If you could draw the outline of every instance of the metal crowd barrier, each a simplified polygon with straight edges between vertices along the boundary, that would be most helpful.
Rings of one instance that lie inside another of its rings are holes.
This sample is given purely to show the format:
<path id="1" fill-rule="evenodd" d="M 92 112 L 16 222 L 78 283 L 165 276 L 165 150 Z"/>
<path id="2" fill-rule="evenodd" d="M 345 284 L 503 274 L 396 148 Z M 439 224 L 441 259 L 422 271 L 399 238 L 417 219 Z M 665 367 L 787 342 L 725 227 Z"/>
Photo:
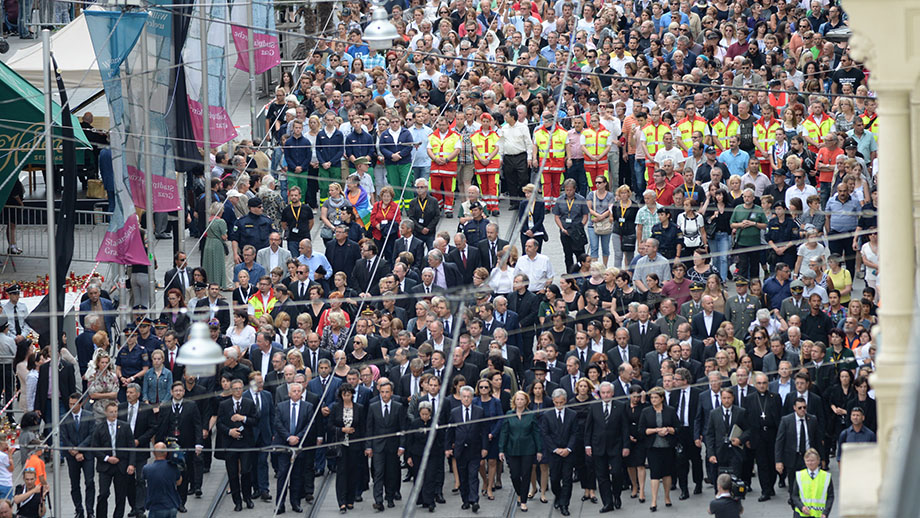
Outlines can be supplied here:
<path id="1" fill-rule="evenodd" d="M 50 267 L 48 252 L 48 241 L 46 221 L 47 213 L 44 208 L 21 206 L 7 207 L 1 210 L 0 219 L 0 256 L 3 260 L 1 274 L 9 267 L 16 271 L 16 260 L 29 259 L 28 264 L 29 270 L 44 268 L 46 272 Z M 81 210 L 75 211 L 74 249 L 72 262 L 95 262 L 95 258 L 112 214 L 103 210 L 107 205 L 107 201 L 96 204 L 96 210 L 91 211 Z M 10 254 L 10 249 L 13 242 L 22 250 L 21 254 Z M 11 239 L 10 232 L 15 226 L 15 239 Z"/>

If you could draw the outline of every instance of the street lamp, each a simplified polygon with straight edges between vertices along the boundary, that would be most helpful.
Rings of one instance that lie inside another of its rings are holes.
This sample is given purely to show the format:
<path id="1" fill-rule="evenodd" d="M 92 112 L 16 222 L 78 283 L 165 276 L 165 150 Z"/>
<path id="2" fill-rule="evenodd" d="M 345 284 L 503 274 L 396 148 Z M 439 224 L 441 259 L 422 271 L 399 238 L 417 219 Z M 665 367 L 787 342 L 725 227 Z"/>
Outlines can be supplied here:
<path id="1" fill-rule="evenodd" d="M 180 349 L 176 362 L 186 366 L 186 372 L 191 375 L 206 376 L 213 375 L 218 365 L 225 361 L 221 347 L 211 339 L 208 324 L 196 321 L 191 327 L 188 341 Z"/>
<path id="2" fill-rule="evenodd" d="M 376 1 L 374 4 L 371 23 L 369 24 L 364 33 L 363 38 L 368 44 L 371 50 L 381 50 L 392 47 L 393 41 L 400 37 L 396 27 L 388 20 L 385 8 Z"/>

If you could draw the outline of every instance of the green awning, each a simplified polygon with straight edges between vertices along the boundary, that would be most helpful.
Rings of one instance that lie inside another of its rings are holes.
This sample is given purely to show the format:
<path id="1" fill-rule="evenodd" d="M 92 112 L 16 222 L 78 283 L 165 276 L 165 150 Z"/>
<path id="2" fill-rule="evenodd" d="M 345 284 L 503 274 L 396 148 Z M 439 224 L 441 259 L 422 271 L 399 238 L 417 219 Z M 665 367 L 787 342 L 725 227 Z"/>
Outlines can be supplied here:
<path id="1" fill-rule="evenodd" d="M 19 171 L 17 167 L 35 143 L 36 138 L 41 138 L 44 128 L 45 95 L 41 91 L 5 64 L 0 62 L 0 115 L 0 184 L 12 175 L 18 175 Z M 57 102 L 52 102 L 54 163 L 60 163 L 62 159 L 61 122 L 62 107 Z M 77 144 L 76 160 L 80 164 L 84 163 L 82 149 L 92 148 L 76 117 L 71 114 L 71 121 Z M 45 157 L 44 144 L 39 142 L 37 149 L 27 158 L 26 164 L 44 164 Z M 5 204 L 14 183 L 10 181 L 0 189 L 0 207 Z"/>

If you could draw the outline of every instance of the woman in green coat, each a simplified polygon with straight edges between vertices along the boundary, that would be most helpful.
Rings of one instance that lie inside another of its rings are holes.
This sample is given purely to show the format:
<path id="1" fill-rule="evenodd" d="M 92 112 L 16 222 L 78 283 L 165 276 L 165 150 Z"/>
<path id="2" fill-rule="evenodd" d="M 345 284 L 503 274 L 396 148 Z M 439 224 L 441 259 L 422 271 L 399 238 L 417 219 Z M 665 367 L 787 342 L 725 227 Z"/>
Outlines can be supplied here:
<path id="1" fill-rule="evenodd" d="M 528 412 L 529 397 L 525 391 L 517 391 L 512 398 L 511 409 L 503 420 L 499 443 L 499 459 L 508 464 L 513 485 L 519 498 L 520 510 L 526 513 L 530 475 L 534 461 L 542 460 L 542 440 L 539 429 L 539 413 Z"/>
<path id="2" fill-rule="evenodd" d="M 219 202 L 213 202 L 209 208 L 210 223 L 206 235 L 202 257 L 202 266 L 207 273 L 207 277 L 211 283 L 216 283 L 222 287 L 227 285 L 226 279 L 225 256 L 227 252 L 227 223 L 220 217 L 225 205 Z"/>

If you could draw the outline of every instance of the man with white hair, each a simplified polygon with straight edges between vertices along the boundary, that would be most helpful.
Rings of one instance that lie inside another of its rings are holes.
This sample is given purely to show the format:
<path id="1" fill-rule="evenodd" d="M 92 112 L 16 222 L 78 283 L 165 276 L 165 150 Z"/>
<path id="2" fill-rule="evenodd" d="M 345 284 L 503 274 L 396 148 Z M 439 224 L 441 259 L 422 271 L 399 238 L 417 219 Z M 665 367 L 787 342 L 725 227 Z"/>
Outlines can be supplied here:
<path id="1" fill-rule="evenodd" d="M 748 332 L 752 332 L 754 328 L 759 326 L 766 329 L 768 337 L 783 331 L 782 324 L 778 319 L 775 319 L 768 308 L 761 308 L 757 310 L 755 319 L 748 328 Z"/>
<path id="2" fill-rule="evenodd" d="M 224 349 L 223 353 L 225 360 L 220 373 L 221 377 L 226 376 L 230 379 L 239 379 L 248 385 L 248 378 L 249 374 L 252 370 L 245 365 L 239 363 L 240 355 L 239 349 L 235 346 L 231 346 Z"/>
<path id="3" fill-rule="evenodd" d="M 476 514 L 479 509 L 479 491 L 478 474 L 480 462 L 488 453 L 486 447 L 489 441 L 489 428 L 483 420 L 483 408 L 473 405 L 474 389 L 468 385 L 460 388 L 460 405 L 454 406 L 451 412 L 445 445 L 446 449 L 445 454 L 448 458 L 452 457 L 456 458 L 459 475 L 459 487 L 463 510 L 470 509 Z"/>

